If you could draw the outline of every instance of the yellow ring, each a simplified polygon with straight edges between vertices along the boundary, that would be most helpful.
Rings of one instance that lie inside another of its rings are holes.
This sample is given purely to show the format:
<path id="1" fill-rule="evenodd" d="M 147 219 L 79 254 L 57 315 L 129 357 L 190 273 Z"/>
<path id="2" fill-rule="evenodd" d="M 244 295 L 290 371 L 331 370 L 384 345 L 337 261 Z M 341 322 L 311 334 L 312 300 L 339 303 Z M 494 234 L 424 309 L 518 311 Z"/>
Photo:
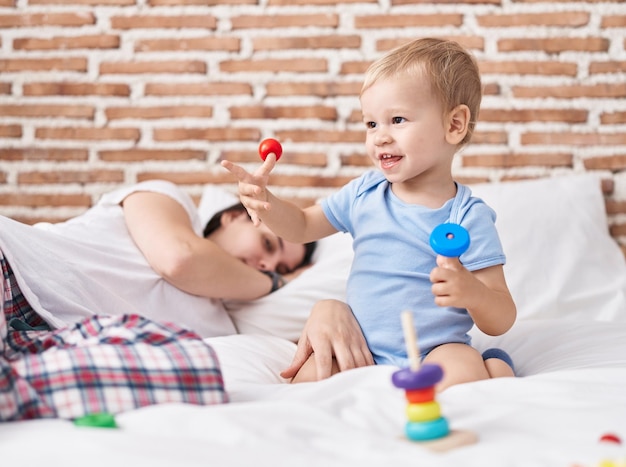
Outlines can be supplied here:
<path id="1" fill-rule="evenodd" d="M 441 412 L 439 403 L 435 401 L 431 401 L 431 402 L 408 404 L 406 410 L 408 420 L 412 422 L 426 422 L 435 420 L 441 417 Z"/>

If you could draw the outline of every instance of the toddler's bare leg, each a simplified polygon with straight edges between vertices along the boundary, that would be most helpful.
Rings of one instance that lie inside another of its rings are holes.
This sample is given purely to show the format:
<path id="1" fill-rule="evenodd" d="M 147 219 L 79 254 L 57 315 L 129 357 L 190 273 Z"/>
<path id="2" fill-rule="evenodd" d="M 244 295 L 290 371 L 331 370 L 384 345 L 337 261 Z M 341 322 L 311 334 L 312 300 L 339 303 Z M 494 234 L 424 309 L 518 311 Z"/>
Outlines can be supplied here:
<path id="1" fill-rule="evenodd" d="M 317 374 L 315 362 L 315 354 L 312 354 L 308 359 L 302 366 L 296 375 L 292 378 L 291 382 L 293 383 L 310 382 L 317 381 Z M 334 357 L 333 359 L 331 373 L 333 375 L 339 372 L 339 368 Z"/>
<path id="2" fill-rule="evenodd" d="M 441 391 L 453 385 L 480 380 L 489 379 L 490 375 L 480 354 L 477 350 L 468 345 L 459 343 L 452 343 L 442 345 L 433 349 L 425 359 L 425 363 L 435 363 L 440 365 L 445 373 L 443 379 L 437 386 L 437 390 Z"/>

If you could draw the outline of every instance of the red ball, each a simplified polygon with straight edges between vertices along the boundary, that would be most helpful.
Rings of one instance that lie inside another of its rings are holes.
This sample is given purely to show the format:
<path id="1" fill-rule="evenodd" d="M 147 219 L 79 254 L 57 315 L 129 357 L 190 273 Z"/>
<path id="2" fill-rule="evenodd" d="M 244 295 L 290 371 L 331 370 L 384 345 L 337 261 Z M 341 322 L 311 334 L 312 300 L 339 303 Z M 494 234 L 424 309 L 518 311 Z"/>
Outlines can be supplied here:
<path id="1" fill-rule="evenodd" d="M 282 147 L 278 140 L 271 138 L 269 138 L 262 141 L 259 146 L 259 154 L 263 161 L 265 161 L 267 157 L 270 153 L 274 153 L 278 162 L 282 154 Z"/>

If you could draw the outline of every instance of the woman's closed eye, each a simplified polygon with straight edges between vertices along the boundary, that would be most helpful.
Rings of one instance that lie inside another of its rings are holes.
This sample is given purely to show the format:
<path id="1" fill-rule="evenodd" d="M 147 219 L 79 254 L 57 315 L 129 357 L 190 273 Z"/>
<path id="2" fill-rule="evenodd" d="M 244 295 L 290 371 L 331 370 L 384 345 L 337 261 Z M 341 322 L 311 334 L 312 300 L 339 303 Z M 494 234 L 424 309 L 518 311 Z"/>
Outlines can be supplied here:
<path id="1" fill-rule="evenodd" d="M 272 239 L 267 236 L 263 236 L 263 245 L 266 252 L 271 254 L 275 252 L 277 248 L 277 247 L 272 240 Z"/>

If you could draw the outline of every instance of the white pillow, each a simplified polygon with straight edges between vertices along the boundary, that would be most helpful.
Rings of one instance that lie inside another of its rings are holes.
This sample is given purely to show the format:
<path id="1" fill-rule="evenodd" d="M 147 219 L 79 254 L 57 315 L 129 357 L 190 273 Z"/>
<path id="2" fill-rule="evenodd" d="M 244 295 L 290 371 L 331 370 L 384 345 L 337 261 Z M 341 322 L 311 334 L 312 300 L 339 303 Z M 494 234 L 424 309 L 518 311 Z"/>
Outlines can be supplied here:
<path id="1" fill-rule="evenodd" d="M 593 174 L 580 175 L 533 180 L 476 185 L 471 187 L 473 194 L 488 203 L 497 213 L 496 223 L 507 259 L 505 272 L 508 284 L 518 309 L 518 318 L 550 318 L 587 319 L 607 321 L 626 320 L 626 267 L 624 256 L 616 243 L 609 234 L 604 202 L 599 178 Z"/>
<path id="2" fill-rule="evenodd" d="M 626 266 L 622 252 L 609 234 L 599 179 L 591 174 L 535 180 L 475 185 L 471 187 L 474 194 L 484 199 L 497 213 L 497 225 L 507 259 L 505 270 L 509 287 L 518 307 L 518 318 L 566 318 L 576 320 L 626 320 Z M 252 302 L 227 301 L 226 306 L 240 333 L 274 335 L 293 341 L 297 340 L 312 307 L 318 300 L 326 298 L 345 299 L 345 286 L 353 255 L 350 235 L 338 233 L 320 241 L 313 257 L 313 266 L 277 292 Z M 204 191 L 200 205 L 200 216 L 205 221 L 215 212 L 236 202 L 238 198 L 222 188 L 208 186 Z"/>

